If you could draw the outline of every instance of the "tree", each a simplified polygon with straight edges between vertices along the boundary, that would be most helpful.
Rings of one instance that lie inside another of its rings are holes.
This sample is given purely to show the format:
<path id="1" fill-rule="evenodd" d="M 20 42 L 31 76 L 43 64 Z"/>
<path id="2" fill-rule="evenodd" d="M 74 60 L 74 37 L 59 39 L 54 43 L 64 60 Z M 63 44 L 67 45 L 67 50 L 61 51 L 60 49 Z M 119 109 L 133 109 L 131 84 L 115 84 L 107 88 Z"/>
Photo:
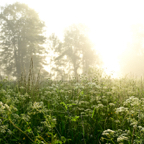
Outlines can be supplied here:
<path id="1" fill-rule="evenodd" d="M 18 78 L 20 76 L 22 68 L 25 68 L 28 72 L 31 57 L 33 58 L 34 66 L 35 70 L 42 68 L 45 63 L 44 58 L 45 60 L 44 54 L 45 50 L 43 46 L 42 46 L 44 43 L 46 39 L 43 35 L 45 24 L 40 19 L 38 15 L 34 10 L 30 8 L 25 4 L 22 4 L 17 2 L 13 4 L 11 4 L 2 8 L 1 9 L 0 19 L 1 29 L 0 33 L 1 33 L 0 39 L 0 43 L 2 50 L 0 54 L 1 58 L 1 62 L 5 67 L 5 72 L 9 73 Z"/>
<path id="2" fill-rule="evenodd" d="M 75 78 L 78 74 L 78 70 L 79 68 L 83 69 L 83 73 L 85 73 L 88 69 L 90 66 L 94 65 L 99 64 L 100 61 L 98 56 L 93 48 L 93 44 L 92 43 L 88 37 L 88 30 L 86 26 L 82 24 L 74 25 L 76 24 L 72 25 L 67 29 L 65 31 L 64 37 L 64 41 L 61 49 L 59 49 L 59 56 L 55 59 L 56 61 L 61 59 L 65 56 L 67 56 L 67 61 L 69 61 L 72 65 Z"/>
<path id="3" fill-rule="evenodd" d="M 49 74 L 50 72 L 51 78 L 53 76 L 58 79 L 61 79 L 63 76 L 64 69 L 63 71 L 62 67 L 66 65 L 66 60 L 64 59 L 60 59 L 56 61 L 54 60 L 58 57 L 56 56 L 59 56 L 63 50 L 63 46 L 62 46 L 63 44 L 59 39 L 54 33 L 52 33 L 47 40 L 47 51 L 48 55 L 47 56 L 48 64 L 47 68 L 49 69 Z"/>

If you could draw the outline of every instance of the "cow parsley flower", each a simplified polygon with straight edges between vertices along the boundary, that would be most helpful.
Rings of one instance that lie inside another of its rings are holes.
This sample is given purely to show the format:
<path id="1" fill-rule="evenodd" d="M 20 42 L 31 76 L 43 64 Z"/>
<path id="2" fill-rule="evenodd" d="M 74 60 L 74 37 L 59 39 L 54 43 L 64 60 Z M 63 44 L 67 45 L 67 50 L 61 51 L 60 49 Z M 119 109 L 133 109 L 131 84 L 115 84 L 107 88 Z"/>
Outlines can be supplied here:
<path id="1" fill-rule="evenodd" d="M 120 121 L 119 120 L 115 120 L 115 123 L 120 123 Z"/>
<path id="2" fill-rule="evenodd" d="M 116 105 L 113 103 L 109 103 L 109 104 L 111 107 Z"/>
<path id="3" fill-rule="evenodd" d="M 98 104 L 97 108 L 103 108 L 105 106 L 102 104 Z"/>
<path id="4" fill-rule="evenodd" d="M 129 138 L 124 136 L 120 136 L 117 138 L 117 142 L 121 142 L 125 140 L 128 140 Z"/>
<path id="5" fill-rule="evenodd" d="M 103 131 L 102 135 L 104 135 L 108 137 L 113 136 L 115 132 L 115 131 L 108 129 L 104 131 Z"/>
<path id="6" fill-rule="evenodd" d="M 142 127 L 141 132 L 144 132 L 144 128 L 143 129 Z"/>
<path id="7" fill-rule="evenodd" d="M 10 107 L 6 104 L 5 103 L 5 108 L 10 111 Z"/>
<path id="8" fill-rule="evenodd" d="M 124 105 L 139 106 L 141 102 L 141 100 L 140 100 L 136 97 L 132 96 L 124 102 Z"/>
<path id="9" fill-rule="evenodd" d="M 120 107 L 116 109 L 116 113 L 118 114 L 124 112 L 128 112 L 128 108 L 122 107 Z"/>

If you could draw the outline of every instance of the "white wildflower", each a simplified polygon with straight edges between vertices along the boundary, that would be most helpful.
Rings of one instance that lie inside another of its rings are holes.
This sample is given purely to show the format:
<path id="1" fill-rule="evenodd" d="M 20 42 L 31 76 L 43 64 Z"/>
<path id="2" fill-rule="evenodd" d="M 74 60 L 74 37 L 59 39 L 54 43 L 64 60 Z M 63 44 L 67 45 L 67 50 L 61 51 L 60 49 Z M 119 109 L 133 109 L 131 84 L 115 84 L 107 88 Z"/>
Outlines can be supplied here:
<path id="1" fill-rule="evenodd" d="M 102 104 L 98 104 L 97 108 L 103 108 L 105 106 Z"/>
<path id="2" fill-rule="evenodd" d="M 90 102 L 84 101 L 84 104 L 88 105 L 89 103 Z"/>
<path id="3" fill-rule="evenodd" d="M 4 105 L 3 104 L 0 100 L 0 106 Z"/>
<path id="4" fill-rule="evenodd" d="M 138 121 L 135 121 L 133 122 L 129 125 L 133 125 L 134 126 L 138 124 Z"/>
<path id="5" fill-rule="evenodd" d="M 109 104 L 111 107 L 116 105 L 113 103 L 109 103 Z"/>
<path id="6" fill-rule="evenodd" d="M 139 129 L 142 129 L 142 126 L 138 126 Z"/>
<path id="7" fill-rule="evenodd" d="M 23 86 L 18 87 L 21 89 L 25 89 L 25 87 Z"/>
<path id="8" fill-rule="evenodd" d="M 15 107 L 13 107 L 14 112 L 15 111 L 17 111 L 19 110 Z"/>
<path id="9" fill-rule="evenodd" d="M 116 113 L 127 112 L 128 112 L 128 108 L 122 107 L 116 109 Z"/>
<path id="10" fill-rule="evenodd" d="M 51 92 L 49 91 L 45 91 L 44 95 L 46 96 L 51 94 Z"/>
<path id="11" fill-rule="evenodd" d="M 103 89 L 107 89 L 106 85 L 105 87 L 104 85 Z"/>
<path id="12" fill-rule="evenodd" d="M 113 93 L 109 92 L 105 92 L 108 94 L 106 95 L 111 95 Z"/>
<path id="13" fill-rule="evenodd" d="M 109 129 L 105 130 L 110 133 L 114 133 L 115 131 Z"/>
<path id="14" fill-rule="evenodd" d="M 19 119 L 19 115 L 17 114 L 12 114 L 15 119 Z"/>
<path id="15" fill-rule="evenodd" d="M 1 126 L 0 127 L 0 131 L 1 133 L 5 133 L 8 128 L 8 125 L 3 125 Z"/>
<path id="16" fill-rule="evenodd" d="M 102 101 L 98 101 L 96 102 L 100 104 L 101 102 Z"/>
<path id="17" fill-rule="evenodd" d="M 43 102 L 34 102 L 33 107 L 33 109 L 38 109 L 42 107 L 43 106 Z"/>
<path id="18" fill-rule="evenodd" d="M 97 85 L 96 86 L 97 89 L 101 89 L 101 86 Z"/>
<path id="19" fill-rule="evenodd" d="M 23 95 L 26 97 L 30 97 L 28 93 L 27 92 Z"/>
<path id="20" fill-rule="evenodd" d="M 0 92 L 1 93 L 5 94 L 7 92 L 3 89 L 1 89 Z"/>
<path id="21" fill-rule="evenodd" d="M 143 129 L 142 127 L 141 132 L 144 132 L 144 128 Z"/>
<path id="22" fill-rule="evenodd" d="M 116 87 L 112 87 L 112 90 L 116 90 Z"/>
<path id="23" fill-rule="evenodd" d="M 127 134 L 130 135 L 131 134 L 130 130 L 127 130 Z"/>
<path id="24" fill-rule="evenodd" d="M 131 114 L 135 114 L 135 111 L 133 110 L 130 111 Z"/>
<path id="25" fill-rule="evenodd" d="M 112 135 L 116 132 L 115 131 L 108 129 L 104 131 L 103 131 L 102 135 L 104 135 L 108 137 L 111 135 Z"/>
<path id="26" fill-rule="evenodd" d="M 124 102 L 124 105 L 139 106 L 141 102 L 137 97 L 132 96 Z"/>
<path id="27" fill-rule="evenodd" d="M 7 130 L 8 134 L 10 134 L 11 136 L 12 132 L 10 129 L 9 129 Z"/>
<path id="28" fill-rule="evenodd" d="M 106 97 L 107 96 L 102 96 L 102 99 L 105 99 Z"/>
<path id="29" fill-rule="evenodd" d="M 122 136 L 121 136 L 117 138 L 117 142 L 122 142 L 120 141 L 128 140 L 128 137 Z"/>
<path id="30" fill-rule="evenodd" d="M 99 96 L 97 96 L 95 97 L 97 101 L 101 99 Z"/>
<path id="31" fill-rule="evenodd" d="M 101 134 L 104 135 L 108 137 L 109 135 L 109 133 L 105 132 Z"/>
<path id="32" fill-rule="evenodd" d="M 4 110 L 5 108 L 5 106 L 3 105 L 1 105 L 1 109 Z"/>
<path id="33" fill-rule="evenodd" d="M 6 104 L 5 103 L 5 108 L 9 110 L 10 112 L 10 107 Z"/>
<path id="34" fill-rule="evenodd" d="M 25 114 L 21 114 L 21 118 L 26 121 L 29 121 L 30 120 L 30 116 Z"/>
<path id="35" fill-rule="evenodd" d="M 120 121 L 119 120 L 115 120 L 115 123 L 120 123 Z"/>

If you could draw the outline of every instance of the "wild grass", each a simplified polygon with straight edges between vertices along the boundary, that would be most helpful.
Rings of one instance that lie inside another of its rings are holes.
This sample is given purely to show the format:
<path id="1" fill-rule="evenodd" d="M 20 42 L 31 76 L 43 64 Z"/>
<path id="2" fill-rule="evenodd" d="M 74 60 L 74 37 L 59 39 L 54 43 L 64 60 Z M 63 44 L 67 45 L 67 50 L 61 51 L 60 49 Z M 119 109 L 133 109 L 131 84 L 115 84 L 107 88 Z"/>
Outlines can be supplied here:
<path id="1" fill-rule="evenodd" d="M 28 76 L 23 70 L 20 80 L 14 83 L 5 79 L 0 82 L 0 144 L 54 144 L 58 143 L 75 144 L 123 144 L 140 144 L 144 143 L 144 79 L 139 80 L 130 78 L 113 79 L 109 76 L 103 76 L 101 71 L 96 70 L 92 70 L 86 75 L 81 76 L 78 78 L 73 78 L 68 81 L 55 81 L 48 79 L 44 81 L 40 81 L 40 72 L 36 76 L 33 71 L 33 64 L 32 59 Z"/>

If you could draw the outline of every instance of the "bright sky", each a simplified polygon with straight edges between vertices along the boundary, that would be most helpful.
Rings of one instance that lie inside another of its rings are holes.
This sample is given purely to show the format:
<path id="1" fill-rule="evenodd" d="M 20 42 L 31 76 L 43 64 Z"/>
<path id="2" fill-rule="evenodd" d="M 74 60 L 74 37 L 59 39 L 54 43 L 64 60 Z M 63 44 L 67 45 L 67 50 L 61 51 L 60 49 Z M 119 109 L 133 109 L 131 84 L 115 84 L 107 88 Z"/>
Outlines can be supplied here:
<path id="1" fill-rule="evenodd" d="M 47 34 L 49 35 L 54 32 L 62 39 L 63 31 L 64 29 L 74 23 L 83 23 L 89 27 L 90 31 L 90 38 L 95 44 L 96 49 L 100 52 L 104 62 L 104 67 L 107 67 L 107 74 L 111 71 L 119 72 L 120 69 L 118 61 L 118 56 L 124 51 L 127 46 L 127 43 L 131 41 L 131 25 L 140 23 L 144 25 L 144 0 L 134 0 L 42 0 L 38 1 L 30 0 L 16 0 L 28 4 L 32 8 L 36 10 L 39 14 L 41 19 L 46 22 L 47 28 Z M 6 0 L 0 2 L 0 6 L 1 5 L 9 4 L 17 1 L 13 0 Z"/>

